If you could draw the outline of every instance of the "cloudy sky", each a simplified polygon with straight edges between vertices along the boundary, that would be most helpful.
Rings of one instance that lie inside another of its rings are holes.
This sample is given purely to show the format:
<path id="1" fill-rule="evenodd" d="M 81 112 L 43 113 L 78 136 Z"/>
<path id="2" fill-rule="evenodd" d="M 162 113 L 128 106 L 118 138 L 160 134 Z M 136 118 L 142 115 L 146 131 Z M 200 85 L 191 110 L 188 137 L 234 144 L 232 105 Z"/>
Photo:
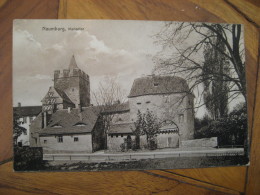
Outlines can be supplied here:
<path id="1" fill-rule="evenodd" d="M 155 46 L 153 35 L 159 32 L 165 22 L 123 21 L 114 21 L 76 20 L 15 20 L 13 31 L 13 75 L 14 91 L 13 104 L 16 105 L 20 102 L 24 105 L 40 105 L 42 99 L 48 90 L 49 86 L 53 85 L 53 74 L 54 70 L 67 68 L 74 53 L 78 66 L 90 76 L 91 90 L 95 90 L 99 83 L 103 81 L 106 76 L 113 77 L 120 83 L 122 87 L 128 94 L 134 79 L 143 75 L 151 74 L 154 65 L 152 61 L 153 56 L 161 49 L 159 45 Z M 64 32 L 60 31 L 47 31 L 43 28 L 52 28 L 54 27 L 68 29 Z M 69 31 L 68 27 L 75 28 L 83 28 L 85 30 Z"/>
<path id="2" fill-rule="evenodd" d="M 127 97 L 129 93 L 134 79 L 144 75 L 150 75 L 155 65 L 153 59 L 155 55 L 168 55 L 167 48 L 163 48 L 159 45 L 155 43 L 155 34 L 161 31 L 166 22 L 152 21 L 127 21 L 105 20 L 15 20 L 13 30 L 13 105 L 17 106 L 17 102 L 21 102 L 23 106 L 34 105 L 41 105 L 41 100 L 47 92 L 50 86 L 53 86 L 53 74 L 55 70 L 68 68 L 71 57 L 74 55 L 79 68 L 90 76 L 91 90 L 95 92 L 100 82 L 104 82 L 106 78 L 114 78 L 120 85 Z M 196 111 L 196 115 L 202 117 L 206 108 L 202 107 Z M 65 28 L 65 31 L 46 30 L 47 28 Z M 187 41 L 190 43 L 196 41 L 196 37 L 192 37 Z M 81 28 L 81 30 L 67 30 L 70 28 Z M 239 101 L 240 97 L 232 104 L 234 105 Z M 170 48 L 169 55 L 172 53 L 172 48 Z M 198 56 L 202 62 L 204 59 Z M 163 54 L 160 51 L 164 50 Z"/>

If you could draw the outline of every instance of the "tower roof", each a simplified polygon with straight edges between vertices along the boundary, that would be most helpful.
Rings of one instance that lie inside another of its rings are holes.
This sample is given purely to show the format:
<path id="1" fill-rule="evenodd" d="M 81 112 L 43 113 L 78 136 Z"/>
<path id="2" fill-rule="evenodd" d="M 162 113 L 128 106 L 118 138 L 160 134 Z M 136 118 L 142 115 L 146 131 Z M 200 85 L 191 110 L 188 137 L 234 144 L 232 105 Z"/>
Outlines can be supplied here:
<path id="1" fill-rule="evenodd" d="M 78 69 L 77 62 L 76 64 L 75 56 L 73 55 L 70 62 L 69 67 L 69 69 Z"/>

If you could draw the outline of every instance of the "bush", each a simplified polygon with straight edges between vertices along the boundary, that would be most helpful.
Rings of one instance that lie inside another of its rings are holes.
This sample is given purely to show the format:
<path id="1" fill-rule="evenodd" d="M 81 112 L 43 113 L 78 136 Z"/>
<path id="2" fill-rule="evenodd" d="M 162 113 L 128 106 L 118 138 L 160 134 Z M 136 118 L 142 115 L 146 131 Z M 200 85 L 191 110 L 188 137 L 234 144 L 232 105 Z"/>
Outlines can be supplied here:
<path id="1" fill-rule="evenodd" d="M 47 162 L 43 161 L 43 153 L 42 148 L 38 147 L 39 148 L 31 148 L 27 146 L 21 147 L 15 146 L 14 149 L 14 170 L 17 171 L 30 171 L 41 170 L 45 168 L 46 163 Z"/>

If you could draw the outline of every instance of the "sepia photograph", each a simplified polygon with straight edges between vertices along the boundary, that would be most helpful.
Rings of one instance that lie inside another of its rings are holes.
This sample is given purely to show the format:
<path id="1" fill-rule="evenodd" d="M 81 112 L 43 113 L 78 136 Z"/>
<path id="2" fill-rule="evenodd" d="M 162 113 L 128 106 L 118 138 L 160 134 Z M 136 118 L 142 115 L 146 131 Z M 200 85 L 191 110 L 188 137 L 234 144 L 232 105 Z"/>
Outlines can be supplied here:
<path id="1" fill-rule="evenodd" d="M 13 125 L 14 171 L 106 171 L 129 170 L 195 168 L 225 166 L 249 166 L 249 145 L 247 125 L 247 101 L 246 92 L 244 27 L 240 24 L 195 23 L 187 22 L 114 20 L 17 20 L 13 21 Z"/>

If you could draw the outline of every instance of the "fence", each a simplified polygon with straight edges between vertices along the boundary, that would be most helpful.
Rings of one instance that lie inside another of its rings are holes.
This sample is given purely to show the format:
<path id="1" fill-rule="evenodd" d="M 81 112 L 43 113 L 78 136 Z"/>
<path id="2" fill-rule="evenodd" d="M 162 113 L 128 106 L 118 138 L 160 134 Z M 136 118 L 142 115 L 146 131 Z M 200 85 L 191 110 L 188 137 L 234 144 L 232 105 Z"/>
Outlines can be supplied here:
<path id="1" fill-rule="evenodd" d="M 130 161 L 146 159 L 172 158 L 173 157 L 202 157 L 223 156 L 239 156 L 244 155 L 244 150 L 239 148 L 235 149 L 225 149 L 224 151 L 220 149 L 218 149 L 210 151 L 182 151 L 178 152 L 158 153 L 160 152 L 154 153 L 148 153 L 150 152 L 143 153 L 119 154 L 44 154 L 43 156 L 43 160 L 55 161 L 59 160 L 70 161 L 74 160 L 77 161 L 82 160 L 80 161 L 99 162 L 111 162 Z"/>

